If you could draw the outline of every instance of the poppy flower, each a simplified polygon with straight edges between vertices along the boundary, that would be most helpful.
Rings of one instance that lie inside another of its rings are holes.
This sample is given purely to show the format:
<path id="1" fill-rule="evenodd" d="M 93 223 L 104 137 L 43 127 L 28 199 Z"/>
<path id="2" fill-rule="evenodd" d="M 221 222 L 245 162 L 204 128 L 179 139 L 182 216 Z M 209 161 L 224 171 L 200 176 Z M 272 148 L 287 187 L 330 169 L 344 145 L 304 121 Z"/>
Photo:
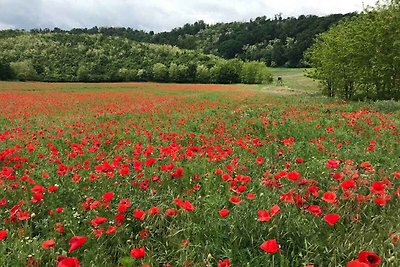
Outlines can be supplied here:
<path id="1" fill-rule="evenodd" d="M 107 202 L 108 202 L 114 197 L 114 193 L 112 192 L 108 192 L 106 193 L 102 196 L 102 198 L 103 200 Z"/>
<path id="2" fill-rule="evenodd" d="M 8 231 L 6 230 L 0 230 L 0 240 L 2 240 L 6 238 L 8 233 Z"/>
<path id="3" fill-rule="evenodd" d="M 247 194 L 247 199 L 251 200 L 255 199 L 255 194 L 250 192 L 250 193 Z"/>
<path id="4" fill-rule="evenodd" d="M 267 222 L 272 219 L 271 218 L 271 217 L 269 213 L 267 212 L 269 211 L 263 210 L 258 210 L 258 221 L 263 222 Z"/>
<path id="5" fill-rule="evenodd" d="M 357 187 L 354 180 L 350 179 L 348 180 L 344 180 L 344 181 L 340 183 L 340 185 L 342 189 L 343 190 L 345 191 L 351 188 L 355 188 Z"/>
<path id="6" fill-rule="evenodd" d="M 160 212 L 160 208 L 156 206 L 151 207 L 148 211 L 148 214 L 151 215 L 155 215 L 159 213 Z"/>
<path id="7" fill-rule="evenodd" d="M 117 227 L 115 226 L 109 226 L 106 232 L 106 234 L 113 234 L 117 231 Z"/>
<path id="8" fill-rule="evenodd" d="M 329 159 L 325 165 L 326 168 L 330 168 L 334 169 L 338 168 L 340 162 L 337 160 L 330 159 L 330 161 Z"/>
<path id="9" fill-rule="evenodd" d="M 70 253 L 82 246 L 85 242 L 86 242 L 87 238 L 83 236 L 75 236 L 71 238 L 69 242 L 70 247 L 68 251 Z"/>
<path id="10" fill-rule="evenodd" d="M 310 205 L 307 209 L 307 211 L 315 215 L 316 216 L 320 216 L 322 214 L 322 210 L 321 210 L 320 206 L 316 205 Z"/>
<path id="11" fill-rule="evenodd" d="M 299 173 L 296 171 L 291 171 L 293 172 L 289 172 L 287 175 L 288 179 L 294 181 L 300 178 L 300 173 Z"/>
<path id="12" fill-rule="evenodd" d="M 224 260 L 219 260 L 218 263 L 218 267 L 230 267 L 231 265 L 231 263 L 229 259 L 222 259 Z"/>
<path id="13" fill-rule="evenodd" d="M 358 260 L 361 262 L 366 263 L 370 266 L 368 267 L 377 267 L 381 262 L 381 258 L 375 253 L 373 252 L 363 251 L 361 252 L 360 252 L 358 256 Z"/>
<path id="14" fill-rule="evenodd" d="M 347 263 L 347 267 L 371 267 L 366 263 L 361 262 L 357 259 L 358 260 L 353 260 Z"/>
<path id="15" fill-rule="evenodd" d="M 281 250 L 278 245 L 276 240 L 275 239 L 271 239 L 266 241 L 259 247 L 263 250 L 268 253 L 276 253 L 277 251 L 281 251 Z"/>
<path id="16" fill-rule="evenodd" d="M 60 260 L 57 266 L 58 267 L 80 267 L 80 263 L 78 259 L 74 257 L 68 257 Z"/>
<path id="17" fill-rule="evenodd" d="M 103 217 L 99 217 L 99 216 L 91 220 L 91 223 L 93 227 L 97 227 L 97 226 L 106 222 L 107 220 L 107 218 Z"/>
<path id="18" fill-rule="evenodd" d="M 230 196 L 229 202 L 230 202 L 237 205 L 241 203 L 241 198 L 238 196 L 232 196 L 231 198 Z"/>
<path id="19" fill-rule="evenodd" d="M 168 208 L 170 209 L 166 209 L 165 214 L 167 217 L 176 216 L 178 215 L 178 213 L 176 209 L 174 208 Z"/>
<path id="20" fill-rule="evenodd" d="M 145 257 L 145 247 L 140 247 L 142 248 L 133 248 L 130 253 L 130 256 L 133 258 L 140 259 L 144 257 Z"/>
<path id="21" fill-rule="evenodd" d="M 375 194 L 383 194 L 385 192 L 385 188 L 386 186 L 384 182 L 380 181 L 376 181 L 372 182 L 372 184 L 370 188 L 371 192 Z"/>
<path id="22" fill-rule="evenodd" d="M 50 249 L 48 248 L 56 246 L 55 245 L 55 241 L 51 239 L 52 240 L 47 240 L 43 242 L 42 243 L 42 247 L 46 249 Z"/>
<path id="23" fill-rule="evenodd" d="M 339 214 L 331 213 L 333 214 L 328 214 L 324 216 L 324 220 L 331 226 L 332 226 L 340 219 L 340 215 Z"/>
<path id="24" fill-rule="evenodd" d="M 218 212 L 220 216 L 224 218 L 225 217 L 229 215 L 230 211 L 229 210 L 224 208 L 224 209 L 219 210 L 219 212 Z"/>
<path id="25" fill-rule="evenodd" d="M 135 209 L 134 211 L 134 215 L 133 215 L 136 219 L 143 220 L 145 219 L 145 212 L 143 210 Z"/>
<path id="26" fill-rule="evenodd" d="M 270 215 L 273 216 L 280 213 L 280 207 L 276 204 L 274 204 L 270 209 Z"/>
<path id="27" fill-rule="evenodd" d="M 334 203 L 336 200 L 336 194 L 333 192 L 327 191 L 329 192 L 325 192 L 323 195 L 322 200 L 323 200 L 329 203 Z"/>

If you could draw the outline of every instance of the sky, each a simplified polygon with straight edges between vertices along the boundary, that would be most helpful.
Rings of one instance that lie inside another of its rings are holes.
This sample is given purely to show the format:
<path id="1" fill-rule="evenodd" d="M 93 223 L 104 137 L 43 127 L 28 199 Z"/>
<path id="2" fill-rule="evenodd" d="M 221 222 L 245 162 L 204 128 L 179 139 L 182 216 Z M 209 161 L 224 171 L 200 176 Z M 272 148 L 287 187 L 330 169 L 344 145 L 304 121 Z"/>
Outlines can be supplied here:
<path id="1" fill-rule="evenodd" d="M 203 20 L 207 23 L 212 24 L 220 22 L 247 21 L 262 16 L 273 18 L 277 13 L 285 17 L 304 15 L 317 15 L 322 16 L 337 13 L 346 13 L 356 11 L 361 11 L 363 6 L 374 5 L 376 0 L 266 0 L 0 0 L 0 29 L 15 29 L 52 28 L 57 27 L 62 29 L 81 28 L 89 28 L 96 26 L 130 27 L 134 29 L 159 32 L 166 31 L 182 26 L 186 23 L 192 23 L 199 20 Z"/>

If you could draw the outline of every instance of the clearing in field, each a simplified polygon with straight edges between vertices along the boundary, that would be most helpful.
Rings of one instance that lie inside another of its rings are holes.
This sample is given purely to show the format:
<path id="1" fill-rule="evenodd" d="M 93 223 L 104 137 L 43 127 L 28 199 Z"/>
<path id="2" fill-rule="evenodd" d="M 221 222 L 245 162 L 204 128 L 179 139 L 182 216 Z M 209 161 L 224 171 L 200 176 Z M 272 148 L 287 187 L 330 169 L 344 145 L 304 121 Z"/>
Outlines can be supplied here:
<path id="1" fill-rule="evenodd" d="M 368 266 L 398 266 L 400 261 L 399 238 L 400 171 L 399 166 L 399 111 L 387 112 L 377 109 L 375 105 L 338 101 L 310 95 L 313 85 L 302 83 L 292 72 L 282 73 L 286 88 L 283 94 L 277 86 L 260 87 L 237 85 L 202 85 L 139 83 L 93 84 L 43 83 L 0 83 L 0 266 L 188 266 L 357 266 L 355 260 L 367 262 Z M 295 97 L 286 94 L 295 90 Z"/>

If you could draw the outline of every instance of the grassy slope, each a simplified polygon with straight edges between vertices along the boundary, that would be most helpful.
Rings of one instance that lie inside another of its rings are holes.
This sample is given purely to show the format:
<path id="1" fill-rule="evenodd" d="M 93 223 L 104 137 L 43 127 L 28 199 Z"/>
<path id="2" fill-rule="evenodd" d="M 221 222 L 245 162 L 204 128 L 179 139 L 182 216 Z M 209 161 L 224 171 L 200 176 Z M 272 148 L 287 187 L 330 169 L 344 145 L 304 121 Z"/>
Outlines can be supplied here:
<path id="1" fill-rule="evenodd" d="M 306 69 L 300 68 L 271 68 L 270 71 L 274 78 L 274 83 L 270 86 L 275 87 L 282 87 L 282 86 L 278 86 L 277 81 L 277 76 L 281 76 L 283 80 L 283 86 L 288 88 L 289 89 L 297 91 L 302 91 L 308 93 L 313 93 L 313 94 L 318 92 L 318 82 L 315 81 L 305 76 Z"/>

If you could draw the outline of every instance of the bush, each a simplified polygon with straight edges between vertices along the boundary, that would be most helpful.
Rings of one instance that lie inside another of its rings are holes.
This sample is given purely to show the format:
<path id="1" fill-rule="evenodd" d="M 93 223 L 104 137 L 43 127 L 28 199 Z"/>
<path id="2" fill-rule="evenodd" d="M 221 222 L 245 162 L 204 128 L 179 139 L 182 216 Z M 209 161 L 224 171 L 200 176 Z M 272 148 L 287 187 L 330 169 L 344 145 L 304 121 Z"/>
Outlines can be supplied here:
<path id="1" fill-rule="evenodd" d="M 17 79 L 21 81 L 33 81 L 38 79 L 38 75 L 31 61 L 29 60 L 24 60 L 26 61 L 12 62 L 10 66 L 12 70 L 15 74 Z"/>

